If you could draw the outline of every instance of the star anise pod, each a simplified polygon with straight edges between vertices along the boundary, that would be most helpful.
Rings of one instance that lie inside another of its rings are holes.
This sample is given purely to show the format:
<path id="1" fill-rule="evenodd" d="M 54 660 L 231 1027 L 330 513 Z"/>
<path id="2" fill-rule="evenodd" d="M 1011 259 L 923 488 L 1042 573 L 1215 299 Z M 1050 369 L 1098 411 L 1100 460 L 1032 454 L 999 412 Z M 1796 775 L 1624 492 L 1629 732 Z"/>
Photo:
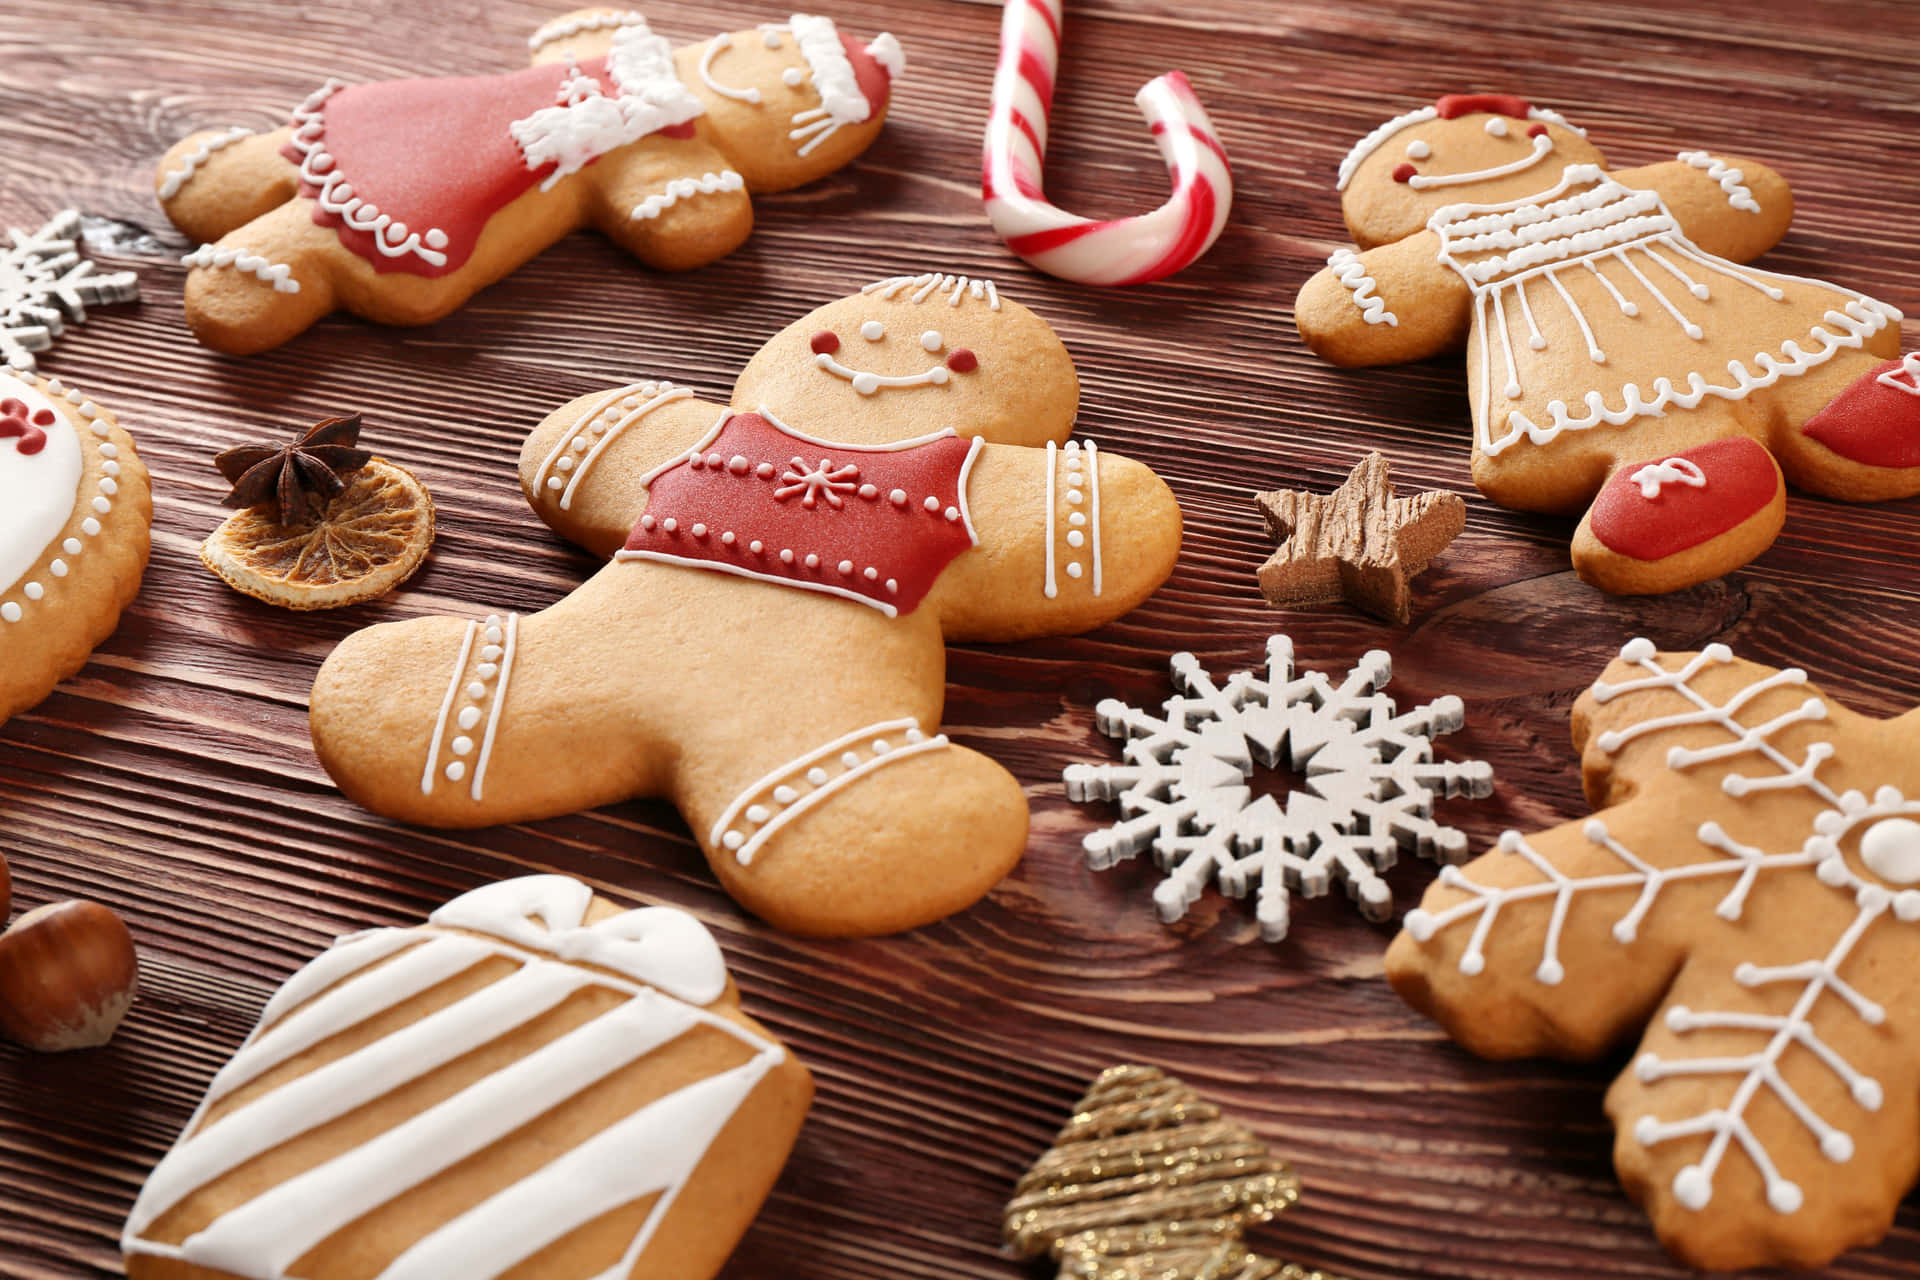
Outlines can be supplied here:
<path id="1" fill-rule="evenodd" d="M 237 509 L 272 503 L 278 507 L 280 524 L 298 524 L 308 517 L 310 504 L 325 504 L 345 490 L 347 477 L 366 466 L 372 454 L 356 447 L 362 423 L 361 415 L 355 414 L 321 421 L 295 441 L 283 446 L 250 445 L 231 448 L 217 455 L 214 463 L 234 487 L 222 504 Z"/>

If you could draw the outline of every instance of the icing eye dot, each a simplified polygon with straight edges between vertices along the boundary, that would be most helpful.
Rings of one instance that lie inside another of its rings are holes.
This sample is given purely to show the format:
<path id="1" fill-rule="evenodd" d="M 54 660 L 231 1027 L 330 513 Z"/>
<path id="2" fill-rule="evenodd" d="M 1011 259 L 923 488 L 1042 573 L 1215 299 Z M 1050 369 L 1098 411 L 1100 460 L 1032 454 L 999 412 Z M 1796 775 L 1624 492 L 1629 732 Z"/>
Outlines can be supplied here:
<path id="1" fill-rule="evenodd" d="M 1415 176 L 1417 171 L 1413 164 L 1403 162 L 1395 168 L 1392 176 L 1394 181 L 1398 183 L 1407 183 Z"/>
<path id="2" fill-rule="evenodd" d="M 928 330 L 921 335 L 920 340 L 922 347 L 929 352 L 938 352 L 945 343 L 940 332 L 935 330 Z"/>
<path id="3" fill-rule="evenodd" d="M 1485 130 L 1489 135 L 1498 138 L 1503 138 L 1509 135 L 1509 128 L 1507 123 L 1503 118 L 1495 117 L 1486 122 Z"/>
<path id="4" fill-rule="evenodd" d="M 869 320 L 862 325 L 861 332 L 862 337 L 871 342 L 877 342 L 884 338 L 885 330 L 882 322 L 875 320 Z"/>
<path id="5" fill-rule="evenodd" d="M 840 339 L 832 330 L 823 330 L 813 335 L 810 341 L 810 349 L 817 354 L 832 354 L 840 348 Z"/>
<path id="6" fill-rule="evenodd" d="M 974 371 L 978 366 L 978 359 L 971 350 L 964 348 L 958 348 L 951 353 L 946 363 L 948 368 L 957 373 L 968 373 Z"/>
<path id="7" fill-rule="evenodd" d="M 799 87 L 805 81 L 805 73 L 801 67 L 789 67 L 782 72 L 782 81 L 790 87 Z"/>
<path id="8" fill-rule="evenodd" d="M 1423 140 L 1416 139 L 1408 144 L 1405 153 L 1410 159 L 1421 160 L 1429 158 L 1432 154 L 1432 150 L 1429 144 Z"/>
<path id="9" fill-rule="evenodd" d="M 1544 136 L 1548 133 L 1548 129 L 1546 125 L 1541 123 L 1535 123 L 1528 128 L 1527 135 L 1530 139 Z"/>

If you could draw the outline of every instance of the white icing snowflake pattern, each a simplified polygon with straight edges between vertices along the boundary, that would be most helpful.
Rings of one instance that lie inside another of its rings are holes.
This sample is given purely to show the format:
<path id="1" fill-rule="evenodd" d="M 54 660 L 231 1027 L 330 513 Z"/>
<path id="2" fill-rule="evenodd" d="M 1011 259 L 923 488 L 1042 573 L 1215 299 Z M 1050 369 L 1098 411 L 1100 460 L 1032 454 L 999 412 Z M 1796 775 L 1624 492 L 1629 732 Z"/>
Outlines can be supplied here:
<path id="1" fill-rule="evenodd" d="M 813 508 L 820 497 L 824 497 L 831 507 L 838 508 L 844 505 L 841 494 L 855 492 L 860 471 L 853 463 L 835 466 L 831 459 L 821 459 L 817 467 L 812 467 L 798 456 L 791 458 L 789 468 L 780 475 L 781 486 L 774 491 L 775 500 L 783 501 L 794 496 L 800 496 L 804 507 Z"/>
<path id="2" fill-rule="evenodd" d="M 1104 870 L 1149 848 L 1166 875 L 1153 894 L 1162 921 L 1178 921 L 1212 879 L 1230 897 L 1242 897 L 1258 881 L 1256 913 L 1264 939 L 1279 942 L 1289 930 L 1291 889 L 1308 898 L 1323 896 L 1338 879 L 1367 919 L 1382 920 L 1391 912 L 1391 893 L 1381 875 L 1407 846 L 1447 863 L 1464 859 L 1468 849 L 1463 833 L 1432 821 L 1433 804 L 1442 796 L 1487 796 L 1492 790 L 1492 767 L 1482 762 L 1436 763 L 1431 740 L 1464 724 L 1463 702 L 1449 695 L 1400 715 L 1392 698 L 1380 692 L 1392 675 L 1389 654 L 1371 650 L 1338 686 L 1320 672 L 1295 673 L 1291 640 L 1277 635 L 1268 639 L 1266 676 L 1239 671 L 1217 685 L 1190 652 L 1171 658 L 1176 695 L 1165 702 L 1163 719 L 1108 698 L 1096 707 L 1099 730 L 1124 742 L 1124 765 L 1072 765 L 1065 772 L 1066 791 L 1073 801 L 1118 800 L 1123 820 L 1084 838 L 1089 865 Z M 1248 786 L 1254 761 L 1273 769 L 1283 759 L 1307 781 L 1282 804 Z"/>
<path id="3" fill-rule="evenodd" d="M 36 363 L 33 353 L 49 349 L 68 323 L 84 323 L 87 306 L 128 301 L 138 298 L 137 276 L 131 271 L 95 275 L 94 264 L 81 256 L 78 247 L 80 214 L 71 208 L 56 215 L 36 232 L 10 231 L 11 246 L 0 251 L 0 357 L 9 369 L 32 372 Z"/>
<path id="4" fill-rule="evenodd" d="M 1720 788 L 1734 798 L 1761 792 L 1803 790 L 1822 805 L 1800 845 L 1772 852 L 1735 840 L 1716 822 L 1701 823 L 1693 835 L 1717 857 L 1659 868 L 1616 838 L 1600 818 L 1585 823 L 1584 837 L 1620 860 L 1618 873 L 1571 877 L 1534 849 L 1519 832 L 1508 831 L 1499 842 L 1501 852 L 1525 859 L 1543 879 L 1515 886 L 1483 886 L 1458 867 L 1443 867 L 1440 882 L 1472 896 L 1442 911 L 1409 911 L 1404 928 L 1423 943 L 1445 928 L 1471 920 L 1475 930 L 1459 964 L 1468 976 L 1484 970 L 1484 947 L 1505 908 L 1533 899 L 1551 899 L 1551 915 L 1534 977 L 1553 986 L 1566 978 L 1558 942 L 1571 905 L 1581 894 L 1638 891 L 1610 931 L 1616 943 L 1629 944 L 1670 885 L 1710 877 L 1731 881 L 1713 910 L 1722 921 L 1738 922 L 1759 876 L 1810 873 L 1817 884 L 1852 897 L 1858 913 L 1840 936 L 1796 964 L 1738 964 L 1732 978 L 1744 990 L 1794 985 L 1798 992 L 1785 1014 L 1697 1010 L 1675 1004 L 1664 1017 L 1674 1033 L 1709 1032 L 1721 1046 L 1727 1033 L 1753 1033 L 1761 1039 L 1751 1053 L 1707 1052 L 1692 1058 L 1643 1053 L 1632 1068 L 1644 1083 L 1679 1077 L 1731 1076 L 1738 1080 L 1727 1102 L 1669 1122 L 1643 1115 L 1632 1126 L 1633 1140 L 1648 1147 L 1688 1137 L 1708 1137 L 1703 1155 L 1677 1172 L 1671 1187 L 1678 1203 L 1698 1212 L 1713 1198 L 1715 1175 L 1736 1144 L 1763 1178 L 1768 1205 L 1781 1214 L 1795 1213 L 1805 1201 L 1804 1188 L 1783 1174 L 1749 1120 L 1753 1101 L 1767 1094 L 1803 1125 L 1824 1157 L 1838 1165 L 1852 1159 L 1855 1139 L 1804 1101 L 1779 1069 L 1781 1055 L 1797 1045 L 1841 1083 L 1855 1104 L 1871 1114 L 1883 1105 L 1884 1088 L 1820 1038 L 1810 1015 L 1829 996 L 1871 1027 L 1883 1025 L 1887 1010 L 1839 975 L 1863 938 L 1883 920 L 1920 921 L 1920 889 L 1890 889 L 1863 877 L 1847 862 L 1840 841 L 1857 830 L 1865 866 L 1894 885 L 1920 882 L 1920 804 L 1883 785 L 1870 799 L 1858 790 L 1836 793 L 1816 773 L 1836 753 L 1833 744 L 1815 741 L 1797 762 L 1770 740 L 1791 725 L 1827 720 L 1826 704 L 1817 696 L 1756 726 L 1738 719 L 1741 709 L 1769 690 L 1806 684 L 1808 675 L 1798 668 L 1773 672 L 1716 704 L 1691 686 L 1700 671 L 1734 661 L 1727 645 L 1711 645 L 1671 672 L 1660 665 L 1652 642 L 1636 638 L 1621 649 L 1621 658 L 1647 671 L 1647 677 L 1592 688 L 1598 703 L 1647 690 L 1670 690 L 1694 705 L 1689 711 L 1648 719 L 1600 736 L 1596 745 L 1609 755 L 1642 736 L 1690 725 L 1722 728 L 1730 739 L 1706 748 L 1671 747 L 1665 763 L 1673 771 L 1753 755 L 1761 772 L 1727 774 Z"/>

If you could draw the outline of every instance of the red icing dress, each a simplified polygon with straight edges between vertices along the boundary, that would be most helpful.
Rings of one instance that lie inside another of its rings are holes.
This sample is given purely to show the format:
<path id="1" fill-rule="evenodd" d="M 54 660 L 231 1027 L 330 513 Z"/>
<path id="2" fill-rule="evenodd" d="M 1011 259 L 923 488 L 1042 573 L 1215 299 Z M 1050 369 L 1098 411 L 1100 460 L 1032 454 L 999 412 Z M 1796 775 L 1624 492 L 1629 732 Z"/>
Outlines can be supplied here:
<path id="1" fill-rule="evenodd" d="M 947 431 L 889 445 L 852 445 L 821 440 L 793 430 L 762 413 L 727 413 L 701 443 L 644 477 L 650 501 L 616 560 L 650 559 L 725 572 L 853 599 L 893 616 L 916 609 L 950 561 L 978 543 L 965 503 L 967 477 L 982 442 Z"/>
<path id="2" fill-rule="evenodd" d="M 490 217 L 555 170 L 551 161 L 532 167 L 512 131 L 515 123 L 579 96 L 589 80 L 605 99 L 619 100 L 624 92 L 603 56 L 579 64 L 580 81 L 566 63 L 551 63 L 497 76 L 400 80 L 345 87 L 331 81 L 293 112 L 294 135 L 281 153 L 301 168 L 300 194 L 316 201 L 313 221 L 336 229 L 342 243 L 382 272 L 401 271 L 434 278 L 459 269 L 470 257 Z M 659 133 L 689 137 L 698 105 L 690 98 L 675 103 Z"/>

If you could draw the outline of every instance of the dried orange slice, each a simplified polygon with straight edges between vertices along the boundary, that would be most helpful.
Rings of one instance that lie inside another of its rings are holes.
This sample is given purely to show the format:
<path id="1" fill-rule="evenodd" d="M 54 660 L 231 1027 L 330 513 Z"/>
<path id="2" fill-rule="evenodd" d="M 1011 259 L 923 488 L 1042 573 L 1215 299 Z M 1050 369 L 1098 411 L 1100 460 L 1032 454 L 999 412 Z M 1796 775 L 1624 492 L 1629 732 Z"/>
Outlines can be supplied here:
<path id="1" fill-rule="evenodd" d="M 277 507 L 270 503 L 237 512 L 217 528 L 202 547 L 201 558 L 210 569 L 238 591 L 286 609 L 311 610 L 343 607 L 382 596 L 411 576 L 422 563 L 434 537 L 434 507 L 429 493 L 408 471 L 376 457 L 348 479 L 347 487 L 304 523 L 279 524 Z"/>

